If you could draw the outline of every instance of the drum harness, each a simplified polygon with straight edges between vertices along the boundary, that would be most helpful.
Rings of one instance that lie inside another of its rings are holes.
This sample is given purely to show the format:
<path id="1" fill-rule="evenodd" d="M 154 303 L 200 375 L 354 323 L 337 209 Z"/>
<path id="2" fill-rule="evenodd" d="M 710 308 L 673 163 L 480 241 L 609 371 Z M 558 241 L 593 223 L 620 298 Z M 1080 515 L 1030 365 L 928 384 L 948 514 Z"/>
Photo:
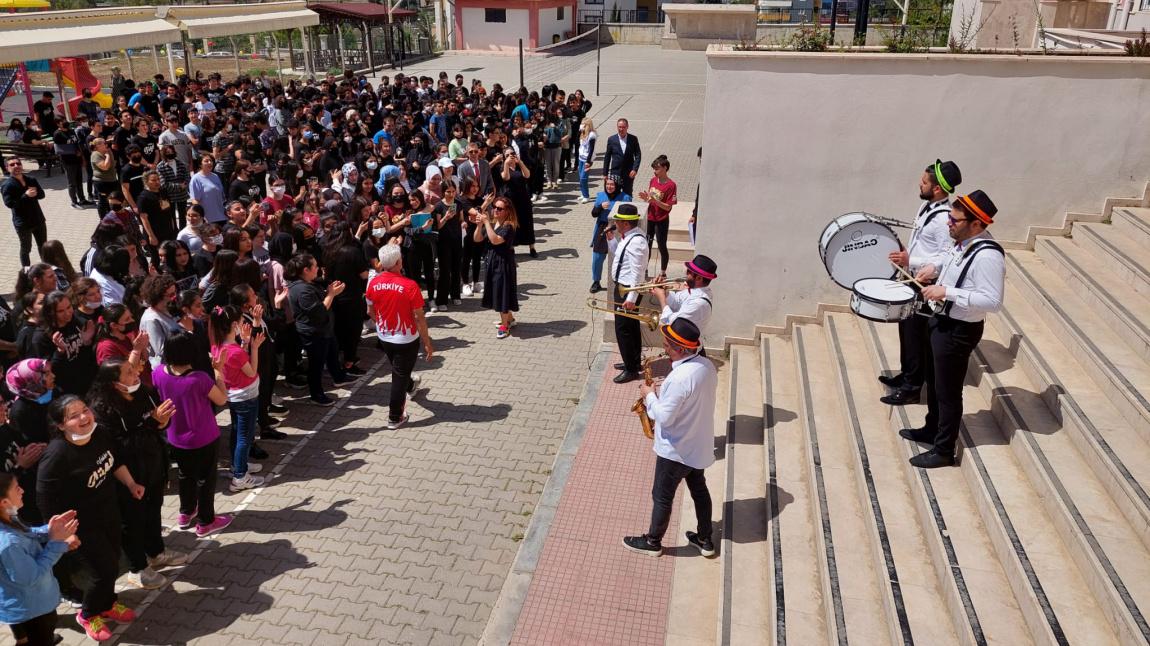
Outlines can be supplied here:
<path id="1" fill-rule="evenodd" d="M 973 263 L 974 257 L 980 252 L 985 249 L 992 249 L 1005 256 L 1005 251 L 1001 245 L 994 240 L 982 239 L 974 243 L 960 256 L 959 263 L 965 262 L 954 287 L 958 289 L 961 289 L 968 272 Z M 949 317 L 949 313 L 954 303 L 953 301 L 947 301 L 939 313 L 943 316 Z"/>

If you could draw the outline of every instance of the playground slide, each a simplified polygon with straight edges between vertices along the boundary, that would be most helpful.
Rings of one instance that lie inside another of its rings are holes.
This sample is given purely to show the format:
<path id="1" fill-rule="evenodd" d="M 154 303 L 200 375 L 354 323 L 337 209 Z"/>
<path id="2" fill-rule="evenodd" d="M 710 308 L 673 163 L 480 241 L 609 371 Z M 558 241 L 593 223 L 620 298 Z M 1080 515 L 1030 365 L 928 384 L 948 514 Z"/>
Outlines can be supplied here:
<path id="1" fill-rule="evenodd" d="M 103 110 L 112 107 L 112 99 L 109 94 L 101 92 L 101 82 L 90 71 L 87 60 L 80 58 L 65 57 L 53 59 L 53 66 L 59 69 L 63 80 L 65 84 L 75 88 L 80 92 L 85 89 L 91 89 L 95 101 Z M 77 96 L 68 100 L 72 115 L 77 113 L 77 107 L 82 97 Z M 60 112 L 64 112 L 61 104 L 56 107 Z"/>

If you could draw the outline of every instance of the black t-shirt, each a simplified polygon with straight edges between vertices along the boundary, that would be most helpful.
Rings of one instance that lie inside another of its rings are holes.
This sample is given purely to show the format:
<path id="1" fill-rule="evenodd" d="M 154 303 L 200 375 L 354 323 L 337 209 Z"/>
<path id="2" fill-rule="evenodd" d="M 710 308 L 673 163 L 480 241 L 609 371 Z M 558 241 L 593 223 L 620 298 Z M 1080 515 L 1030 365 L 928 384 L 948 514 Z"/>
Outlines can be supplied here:
<path id="1" fill-rule="evenodd" d="M 136 104 L 138 110 L 155 119 L 159 119 L 159 107 L 160 103 L 158 98 L 154 94 L 150 95 L 141 94 Z"/>
<path id="2" fill-rule="evenodd" d="M 85 345 L 82 340 L 82 329 L 74 319 L 58 330 L 63 338 L 64 350 L 59 349 L 52 340 L 53 333 L 48 332 L 44 327 L 38 328 L 33 335 L 31 346 L 35 357 L 50 360 L 56 379 L 56 387 L 59 392 L 85 397 L 95 377 L 97 365 L 93 342 Z"/>
<path id="3" fill-rule="evenodd" d="M 138 146 L 142 152 L 144 160 L 150 162 L 156 158 L 158 142 L 158 138 L 150 134 L 142 136 L 138 134 L 130 138 L 130 144 Z"/>
<path id="4" fill-rule="evenodd" d="M 345 302 L 362 299 L 366 289 L 366 279 L 360 277 L 361 273 L 366 272 L 370 269 L 365 256 L 359 245 L 342 247 L 332 254 L 332 258 L 325 263 L 325 276 L 332 281 L 342 281 L 346 286 L 345 290 L 334 300 Z"/>
<path id="5" fill-rule="evenodd" d="M 55 108 L 52 102 L 36 101 L 33 105 L 33 112 L 38 118 L 38 122 L 42 131 L 48 134 L 52 134 L 57 127 L 56 122 Z"/>
<path id="6" fill-rule="evenodd" d="M 45 518 L 75 509 L 81 525 L 100 527 L 112 525 L 119 527 L 119 513 L 112 473 L 122 464 L 117 455 L 118 451 L 111 434 L 98 425 L 87 443 L 81 446 L 70 443 L 62 434 L 56 433 L 41 458 L 38 470 L 36 493 L 37 503 Z"/>
<path id="7" fill-rule="evenodd" d="M 80 160 L 79 139 L 75 130 L 69 129 L 58 129 L 53 135 L 53 140 L 57 154 L 62 158 L 68 161 L 75 162 Z"/>
<path id="8" fill-rule="evenodd" d="M 130 193 L 134 201 L 138 198 L 144 189 L 144 182 L 143 178 L 144 174 L 148 172 L 149 168 L 144 164 L 137 165 L 129 163 L 122 166 L 119 171 L 119 176 L 120 182 L 128 184 Z"/>
<path id="9" fill-rule="evenodd" d="M 263 199 L 262 192 L 258 183 L 252 180 L 243 180 L 238 178 L 233 180 L 229 188 L 229 200 L 236 200 L 245 198 L 251 202 L 257 202 Z"/>
<path id="10" fill-rule="evenodd" d="M 114 145 L 116 157 L 119 162 L 123 163 L 127 163 L 127 155 L 126 148 L 130 145 L 131 139 L 137 135 L 135 127 L 127 128 L 120 126 L 113 134 L 112 138 Z"/>
<path id="11" fill-rule="evenodd" d="M 453 215 L 445 221 L 442 227 L 438 229 L 441 242 L 451 242 L 457 245 L 461 244 L 462 240 L 462 231 L 459 223 L 465 218 L 462 210 L 463 204 L 457 199 L 450 207 L 445 202 L 439 202 L 432 210 L 432 214 L 435 218 L 438 227 L 438 222 L 444 219 L 450 208 L 453 213 Z"/>
<path id="12" fill-rule="evenodd" d="M 164 200 L 161 195 L 148 190 L 143 190 L 136 199 L 141 213 L 148 217 L 148 221 L 154 234 L 161 243 L 168 240 L 174 240 L 176 236 L 176 223 L 174 217 L 174 209 L 169 201 L 167 209 L 163 207 Z"/>
<path id="13" fill-rule="evenodd" d="M 196 274 L 201 277 L 208 275 L 211 271 L 214 260 L 214 252 L 210 252 L 202 248 L 191 255 L 191 264 Z"/>
<path id="14" fill-rule="evenodd" d="M 296 329 L 302 335 L 310 337 L 329 338 L 334 335 L 333 319 L 329 311 L 323 302 L 326 295 L 325 290 L 313 283 L 297 280 L 289 284 L 289 299 L 295 318 Z"/>

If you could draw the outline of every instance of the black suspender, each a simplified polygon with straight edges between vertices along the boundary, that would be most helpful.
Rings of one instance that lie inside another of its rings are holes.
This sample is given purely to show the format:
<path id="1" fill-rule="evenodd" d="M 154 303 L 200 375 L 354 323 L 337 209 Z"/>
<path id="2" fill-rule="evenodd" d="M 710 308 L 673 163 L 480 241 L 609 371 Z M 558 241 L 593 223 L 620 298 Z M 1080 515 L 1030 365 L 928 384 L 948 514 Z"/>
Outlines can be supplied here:
<path id="1" fill-rule="evenodd" d="M 993 240 L 985 239 L 974 242 L 963 254 L 959 262 L 967 261 L 962 268 L 954 287 L 961 289 L 967 275 L 974 261 L 974 257 L 980 252 L 985 249 L 992 249 L 1005 256 L 1005 252 L 1001 245 Z M 942 313 L 948 316 L 951 309 L 954 303 L 953 301 L 947 301 Z"/>
<path id="2" fill-rule="evenodd" d="M 621 272 L 622 263 L 625 258 L 625 252 L 630 243 L 636 238 L 640 236 L 637 235 L 632 235 L 627 238 L 622 247 L 617 254 L 616 261 L 615 273 L 612 281 L 618 284 L 618 279 Z M 633 285 L 629 285 L 628 287 L 633 287 Z"/>

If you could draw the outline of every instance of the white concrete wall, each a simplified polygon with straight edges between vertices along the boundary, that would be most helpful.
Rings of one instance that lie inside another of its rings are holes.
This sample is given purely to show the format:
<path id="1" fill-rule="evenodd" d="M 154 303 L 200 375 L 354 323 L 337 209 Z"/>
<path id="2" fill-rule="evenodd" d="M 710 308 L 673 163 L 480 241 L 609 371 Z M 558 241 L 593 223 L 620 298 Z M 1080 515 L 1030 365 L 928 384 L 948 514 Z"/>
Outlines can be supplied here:
<path id="1" fill-rule="evenodd" d="M 715 333 L 719 336 L 750 336 L 756 323 L 782 325 L 787 314 L 814 314 L 818 302 L 847 304 L 850 294 L 831 283 L 817 254 L 818 235 L 839 214 L 861 210 L 909 221 L 918 207 L 917 182 L 925 166 L 939 157 L 957 161 L 965 177 L 960 192 L 983 188 L 1001 208 L 992 231 L 1001 240 L 1025 241 L 1029 225 L 1061 226 L 1066 212 L 1099 212 L 1105 197 L 1139 196 L 1150 175 L 1150 113 L 1143 100 L 1150 95 L 1150 59 L 1081 57 L 739 52 L 713 46 L 708 54 L 697 251 L 717 260 Z"/>
<path id="2" fill-rule="evenodd" d="M 567 32 L 573 31 L 572 12 L 576 10 L 571 5 L 563 8 L 565 17 L 561 20 L 556 18 L 557 8 L 543 8 L 539 10 L 539 40 L 538 45 L 542 47 L 552 43 L 552 36 L 557 34 L 560 40 L 565 39 Z"/>
<path id="3" fill-rule="evenodd" d="M 519 38 L 523 38 L 525 48 L 527 46 L 530 29 L 528 10 L 506 10 L 507 21 L 503 23 L 485 23 L 485 9 L 464 7 L 461 11 L 462 16 L 464 47 L 468 49 L 517 51 Z"/>

